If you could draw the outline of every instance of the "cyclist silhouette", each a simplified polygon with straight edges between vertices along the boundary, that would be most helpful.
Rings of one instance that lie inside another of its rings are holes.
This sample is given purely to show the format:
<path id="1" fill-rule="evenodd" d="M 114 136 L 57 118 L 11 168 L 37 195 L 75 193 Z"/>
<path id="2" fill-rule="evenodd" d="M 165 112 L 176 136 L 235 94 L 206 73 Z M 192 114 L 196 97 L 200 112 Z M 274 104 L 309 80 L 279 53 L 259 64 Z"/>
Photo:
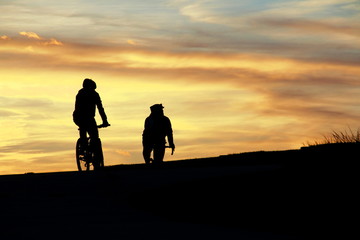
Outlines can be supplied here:
<path id="1" fill-rule="evenodd" d="M 91 79 L 85 79 L 83 82 L 83 88 L 79 90 L 78 94 L 76 96 L 75 109 L 73 113 L 73 120 L 76 125 L 79 126 L 79 130 L 80 138 L 86 141 L 88 133 L 92 140 L 96 141 L 99 137 L 98 127 L 96 123 L 95 118 L 96 106 L 98 110 L 103 122 L 101 127 L 105 127 L 110 126 L 107 119 L 101 100 L 100 95 L 95 91 L 96 87 L 96 83 Z"/>
<path id="2" fill-rule="evenodd" d="M 166 136 L 169 143 L 170 148 L 174 151 L 175 147 L 173 139 L 173 133 L 170 119 L 164 115 L 163 108 L 162 104 L 156 104 L 150 107 L 152 113 L 145 119 L 144 129 L 142 137 L 143 149 L 143 156 L 146 164 L 150 164 L 151 160 L 155 165 L 163 162 L 165 152 Z M 153 159 L 151 159 L 151 153 L 153 151 Z"/>

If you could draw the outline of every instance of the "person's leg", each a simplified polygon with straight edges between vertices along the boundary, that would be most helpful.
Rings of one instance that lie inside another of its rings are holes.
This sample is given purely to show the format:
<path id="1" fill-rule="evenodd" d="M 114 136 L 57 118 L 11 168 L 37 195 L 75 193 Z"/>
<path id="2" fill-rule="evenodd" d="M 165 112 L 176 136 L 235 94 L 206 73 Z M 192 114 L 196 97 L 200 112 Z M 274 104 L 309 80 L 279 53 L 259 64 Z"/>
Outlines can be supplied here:
<path id="1" fill-rule="evenodd" d="M 152 160 L 151 158 L 151 154 L 152 150 L 153 150 L 151 145 L 147 145 L 143 144 L 143 157 L 145 161 L 146 164 L 150 164 Z"/>
<path id="2" fill-rule="evenodd" d="M 156 145 L 154 148 L 154 162 L 155 164 L 159 164 L 163 162 L 164 154 L 165 156 L 165 146 L 163 145 Z"/>

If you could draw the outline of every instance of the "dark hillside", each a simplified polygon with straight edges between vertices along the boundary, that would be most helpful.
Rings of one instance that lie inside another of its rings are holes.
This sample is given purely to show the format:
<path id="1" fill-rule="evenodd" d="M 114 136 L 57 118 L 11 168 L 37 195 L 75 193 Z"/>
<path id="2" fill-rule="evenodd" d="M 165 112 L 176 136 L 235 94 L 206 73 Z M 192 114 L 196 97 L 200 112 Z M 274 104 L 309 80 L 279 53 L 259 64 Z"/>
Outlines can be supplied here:
<path id="1" fill-rule="evenodd" d="M 0 235 L 8 239 L 15 238 L 62 239 L 66 238 L 105 239 L 227 239 L 318 239 L 339 234 L 342 238 L 353 230 L 353 218 L 356 200 L 356 156 L 360 149 L 359 144 L 333 144 L 296 150 L 244 153 L 208 158 L 166 162 L 160 167 L 156 168 L 143 165 L 122 165 L 106 167 L 104 171 L 87 173 L 69 172 L 0 176 L 1 231 Z"/>

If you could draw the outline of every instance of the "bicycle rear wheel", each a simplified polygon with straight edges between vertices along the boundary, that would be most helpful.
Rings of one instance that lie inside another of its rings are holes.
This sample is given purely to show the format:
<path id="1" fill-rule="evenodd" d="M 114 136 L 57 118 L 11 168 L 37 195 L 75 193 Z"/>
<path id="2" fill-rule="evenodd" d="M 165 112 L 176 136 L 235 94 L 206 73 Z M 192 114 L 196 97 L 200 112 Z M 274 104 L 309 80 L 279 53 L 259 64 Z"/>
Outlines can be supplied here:
<path id="1" fill-rule="evenodd" d="M 89 171 L 90 169 L 91 164 L 87 156 L 87 146 L 83 146 L 84 144 L 84 140 L 83 142 L 80 138 L 77 140 L 76 147 L 76 160 L 77 166 L 79 171 Z M 87 140 L 86 143 L 87 145 Z"/>

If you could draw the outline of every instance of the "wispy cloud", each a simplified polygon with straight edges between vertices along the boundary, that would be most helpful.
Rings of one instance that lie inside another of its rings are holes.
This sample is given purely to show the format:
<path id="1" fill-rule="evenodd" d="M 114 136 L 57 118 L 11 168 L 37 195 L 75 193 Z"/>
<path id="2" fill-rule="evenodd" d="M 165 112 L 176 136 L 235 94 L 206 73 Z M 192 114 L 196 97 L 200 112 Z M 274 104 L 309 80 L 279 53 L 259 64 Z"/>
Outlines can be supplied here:
<path id="1" fill-rule="evenodd" d="M 42 39 L 39 35 L 33 32 L 19 32 L 20 35 L 25 36 L 31 39 L 35 39 L 40 40 Z"/>
<path id="2" fill-rule="evenodd" d="M 44 153 L 68 151 L 68 150 L 72 150 L 73 144 L 73 142 L 60 141 L 48 140 L 29 140 L 22 143 L 0 147 L 0 151 L 3 153 L 9 153 L 13 152 L 28 153 L 39 154 Z"/>
<path id="3" fill-rule="evenodd" d="M 341 62 L 340 58 L 335 63 L 331 58 L 312 62 L 268 55 L 250 54 L 216 53 L 174 53 L 148 50 L 140 48 L 122 48 L 106 46 L 86 45 L 67 43 L 60 49 L 55 48 L 44 52 L 45 47 L 39 47 L 39 55 L 30 54 L 28 58 L 23 56 L 20 61 L 17 53 L 13 56 L 21 65 L 33 68 L 53 67 L 55 63 L 59 71 L 70 69 L 96 69 L 105 73 L 130 77 L 134 80 L 140 77 L 153 79 L 159 82 L 168 82 L 170 78 L 173 81 L 196 84 L 228 84 L 239 89 L 245 89 L 269 97 L 272 103 L 292 101 L 301 97 L 305 100 L 300 104 L 305 104 L 309 97 L 313 101 L 327 93 L 326 89 L 335 86 L 344 88 L 349 87 L 359 87 L 356 78 L 360 73 L 355 62 L 351 65 L 347 62 Z M 11 62 L 9 57 L 3 64 Z M 33 65 L 33 58 L 38 60 Z"/>
<path id="4" fill-rule="evenodd" d="M 332 51 L 334 55 L 339 55 L 337 49 L 340 47 L 353 48 L 358 49 L 359 44 L 359 25 L 357 20 L 359 17 L 359 12 L 354 8 L 354 4 L 360 5 L 357 1 L 352 0 L 336 1 L 281 1 L 264 3 L 261 1 L 252 1 L 248 3 L 235 3 L 226 1 L 222 2 L 218 1 L 198 1 L 194 2 L 182 1 L 177 3 L 181 13 L 192 21 L 206 23 L 206 25 L 194 24 L 194 27 L 189 29 L 197 29 L 191 35 L 196 35 L 199 42 L 192 45 L 220 49 L 231 49 L 234 51 L 241 51 L 264 52 L 279 55 L 285 55 L 294 57 L 297 55 L 305 55 L 307 52 L 303 54 L 299 51 L 294 51 L 296 47 L 301 47 L 303 51 L 306 48 L 323 49 L 321 43 L 326 42 L 327 47 Z M 221 34 L 211 34 L 213 31 Z M 220 25 L 224 26 L 221 28 L 217 27 Z"/>
<path id="5" fill-rule="evenodd" d="M 7 35 L 2 35 L 1 37 L 0 35 L 0 39 L 3 40 L 10 40 L 10 37 L 6 36 Z"/>
<path id="6" fill-rule="evenodd" d="M 281 19 L 263 19 L 257 23 L 259 23 L 273 28 L 291 28 L 298 31 L 302 31 L 297 34 L 301 34 L 304 32 L 310 32 L 313 34 L 337 34 L 348 35 L 356 37 L 360 37 L 360 24 L 354 23 L 349 25 L 348 23 L 343 24 L 342 22 L 338 23 L 334 22 L 334 23 L 325 22 L 323 21 L 295 19 Z"/>
<path id="7" fill-rule="evenodd" d="M 45 39 L 41 37 L 37 34 L 33 32 L 19 32 L 19 34 L 26 37 L 30 39 L 41 40 L 38 43 L 45 46 L 49 45 L 53 45 L 62 46 L 63 44 L 63 43 L 53 38 L 47 39 Z"/>
<path id="8" fill-rule="evenodd" d="M 137 43 L 133 40 L 129 39 L 128 41 L 127 39 L 127 43 L 131 45 L 137 45 Z"/>

